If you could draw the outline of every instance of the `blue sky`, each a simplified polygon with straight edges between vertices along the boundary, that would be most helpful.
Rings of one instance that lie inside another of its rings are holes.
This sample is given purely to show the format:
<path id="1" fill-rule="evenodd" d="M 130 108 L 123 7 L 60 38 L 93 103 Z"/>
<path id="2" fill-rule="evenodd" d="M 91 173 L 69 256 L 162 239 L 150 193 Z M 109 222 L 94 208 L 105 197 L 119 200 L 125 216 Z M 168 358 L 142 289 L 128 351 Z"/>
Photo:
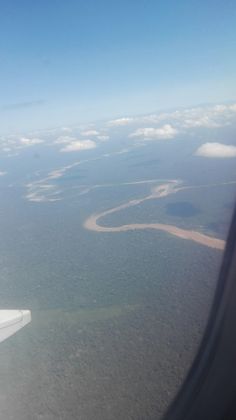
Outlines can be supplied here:
<path id="1" fill-rule="evenodd" d="M 0 69 L 0 105 L 1 133 L 71 124 L 138 113 L 151 112 L 160 109 L 192 105 L 208 102 L 218 102 L 234 100 L 236 95 L 236 85 L 235 81 L 236 67 L 235 49 L 236 33 L 235 28 L 236 6 L 234 1 L 198 1 L 118 0 L 55 1 L 42 0 L 38 2 L 30 0 L 15 1 L 1 0 L 0 33 L 1 44 L 0 53 L 1 64 Z"/>

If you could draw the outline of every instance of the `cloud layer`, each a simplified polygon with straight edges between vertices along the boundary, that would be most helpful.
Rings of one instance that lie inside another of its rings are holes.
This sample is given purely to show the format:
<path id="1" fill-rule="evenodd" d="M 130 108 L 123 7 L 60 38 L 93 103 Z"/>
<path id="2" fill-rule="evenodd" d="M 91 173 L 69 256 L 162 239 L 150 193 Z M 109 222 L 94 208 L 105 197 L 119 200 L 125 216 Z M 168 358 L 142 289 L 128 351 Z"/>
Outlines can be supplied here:
<path id="1" fill-rule="evenodd" d="M 80 125 L 71 127 L 64 126 L 45 130 L 39 130 L 28 133 L 23 133 L 0 136 L 0 151 L 10 157 L 20 153 L 23 149 L 34 146 L 36 148 L 40 143 L 44 143 L 45 147 L 55 147 L 56 151 L 67 152 L 72 152 L 103 147 L 102 143 L 110 139 L 121 129 L 124 140 L 133 139 L 129 142 L 134 148 L 135 144 L 139 146 L 149 140 L 155 141 L 172 139 L 178 135 L 183 135 L 191 140 L 191 137 L 200 135 L 203 140 L 205 133 L 208 133 L 204 140 L 208 142 L 210 130 L 213 137 L 215 131 L 222 127 L 233 126 L 236 122 L 236 103 L 212 105 L 176 109 L 172 111 L 155 113 L 130 117 L 126 116 L 101 123 Z"/>

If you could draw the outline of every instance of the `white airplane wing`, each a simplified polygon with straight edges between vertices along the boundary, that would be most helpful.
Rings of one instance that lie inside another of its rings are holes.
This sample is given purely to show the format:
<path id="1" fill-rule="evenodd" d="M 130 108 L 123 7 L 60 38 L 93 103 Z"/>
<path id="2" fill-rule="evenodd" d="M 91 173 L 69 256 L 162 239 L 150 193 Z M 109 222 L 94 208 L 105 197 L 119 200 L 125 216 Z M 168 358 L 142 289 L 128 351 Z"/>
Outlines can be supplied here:
<path id="1" fill-rule="evenodd" d="M 0 310 L 0 342 L 4 341 L 6 339 L 17 332 L 19 330 L 29 323 L 30 323 L 31 319 L 31 314 L 30 310 Z"/>

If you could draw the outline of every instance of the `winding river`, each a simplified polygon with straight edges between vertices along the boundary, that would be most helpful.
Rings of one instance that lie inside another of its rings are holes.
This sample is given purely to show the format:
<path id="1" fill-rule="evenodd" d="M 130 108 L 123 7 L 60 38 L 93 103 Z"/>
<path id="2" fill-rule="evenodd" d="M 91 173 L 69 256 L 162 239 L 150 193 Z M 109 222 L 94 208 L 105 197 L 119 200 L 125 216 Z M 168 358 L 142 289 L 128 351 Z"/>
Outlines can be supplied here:
<path id="1" fill-rule="evenodd" d="M 127 208 L 138 205 L 148 200 L 157 199 L 164 197 L 170 194 L 176 193 L 181 190 L 195 188 L 193 187 L 181 187 L 179 180 L 174 180 L 167 183 L 152 188 L 151 193 L 143 198 L 131 200 L 121 205 L 91 216 L 85 220 L 84 227 L 89 230 L 97 232 L 124 232 L 134 230 L 141 230 L 152 229 L 166 232 L 182 239 L 193 241 L 205 246 L 221 250 L 224 250 L 225 244 L 224 240 L 209 236 L 199 232 L 180 228 L 173 225 L 157 223 L 137 223 L 111 227 L 102 226 L 99 222 L 102 218 L 106 216 Z"/>

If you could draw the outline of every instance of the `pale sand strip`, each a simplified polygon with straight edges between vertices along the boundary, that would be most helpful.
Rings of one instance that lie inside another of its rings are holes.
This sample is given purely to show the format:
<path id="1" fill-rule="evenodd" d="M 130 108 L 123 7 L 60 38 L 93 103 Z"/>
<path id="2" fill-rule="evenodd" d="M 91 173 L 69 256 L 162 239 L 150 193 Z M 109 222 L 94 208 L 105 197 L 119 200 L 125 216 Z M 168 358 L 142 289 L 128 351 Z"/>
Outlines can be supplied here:
<path id="1" fill-rule="evenodd" d="M 156 223 L 132 224 L 125 225 L 114 227 L 108 227 L 102 226 L 98 224 L 98 220 L 105 216 L 116 212 L 132 206 L 135 206 L 147 200 L 160 198 L 179 191 L 183 188 L 178 186 L 178 181 L 174 181 L 167 184 L 164 184 L 153 189 L 152 193 L 148 196 L 141 199 L 133 200 L 121 205 L 103 212 L 99 214 L 90 216 L 85 222 L 84 226 L 86 229 L 98 232 L 124 232 L 132 230 L 140 230 L 153 229 L 157 230 L 164 231 L 170 234 L 186 240 L 190 240 L 201 244 L 208 247 L 223 250 L 225 246 L 225 241 L 220 239 L 205 235 L 196 231 L 183 229 L 172 225 Z"/>
<path id="2" fill-rule="evenodd" d="M 98 232 L 125 232 L 131 230 L 139 230 L 152 229 L 164 231 L 169 233 L 180 238 L 193 241 L 212 248 L 223 250 L 225 246 L 225 241 L 223 240 L 208 236 L 195 231 L 182 229 L 172 225 L 161 224 L 157 223 L 149 224 L 134 224 L 124 225 L 116 227 L 105 227 L 97 224 L 97 220 L 103 215 L 96 215 L 88 218 L 85 222 L 84 226 L 86 229 Z"/>

